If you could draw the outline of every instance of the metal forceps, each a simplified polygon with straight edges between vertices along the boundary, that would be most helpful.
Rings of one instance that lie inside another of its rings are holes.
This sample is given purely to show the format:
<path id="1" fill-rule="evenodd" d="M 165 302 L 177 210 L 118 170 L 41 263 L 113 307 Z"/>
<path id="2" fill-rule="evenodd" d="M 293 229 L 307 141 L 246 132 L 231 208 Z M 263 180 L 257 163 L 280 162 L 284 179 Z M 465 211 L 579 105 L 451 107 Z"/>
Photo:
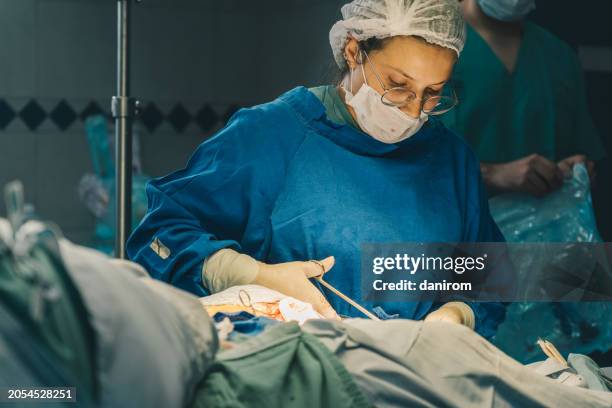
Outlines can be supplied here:
<path id="1" fill-rule="evenodd" d="M 354 307 L 366 316 L 371 319 L 377 321 L 382 320 L 376 316 L 363 307 L 353 300 L 338 290 L 330 284 L 323 280 L 323 276 L 325 272 L 325 268 L 319 261 L 315 260 L 309 260 L 312 262 L 320 266 L 323 272 L 320 276 L 315 277 L 316 280 L 332 292 L 345 301 Z"/>

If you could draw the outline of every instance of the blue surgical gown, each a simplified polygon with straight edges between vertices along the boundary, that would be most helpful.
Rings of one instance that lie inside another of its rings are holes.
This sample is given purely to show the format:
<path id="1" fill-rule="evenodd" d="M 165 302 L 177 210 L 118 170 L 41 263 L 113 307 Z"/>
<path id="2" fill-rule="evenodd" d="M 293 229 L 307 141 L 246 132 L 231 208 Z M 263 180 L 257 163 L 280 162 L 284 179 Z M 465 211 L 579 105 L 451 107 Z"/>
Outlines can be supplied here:
<path id="1" fill-rule="evenodd" d="M 218 249 L 229 247 L 268 263 L 336 257 L 336 265 L 325 279 L 353 299 L 360 300 L 360 244 L 400 242 L 485 242 L 502 241 L 503 237 L 490 215 L 480 175 L 478 160 L 463 140 L 432 118 L 416 135 L 398 144 L 385 144 L 348 125 L 339 125 L 327 119 L 324 107 L 314 94 L 300 86 L 269 103 L 238 111 L 223 129 L 199 146 L 184 169 L 148 183 L 149 211 L 128 241 L 127 250 L 130 258 L 144 266 L 155 277 L 200 296 L 208 295 L 201 276 L 203 261 Z M 500 303 L 472 303 L 476 318 L 476 331 L 490 337 L 505 313 Z M 387 315 L 398 314 L 403 318 L 420 319 L 437 306 L 425 301 L 386 303 L 381 306 L 364 302 L 365 307 L 382 306 Z M 361 317 L 360 312 L 323 288 L 332 306 L 342 315 Z"/>

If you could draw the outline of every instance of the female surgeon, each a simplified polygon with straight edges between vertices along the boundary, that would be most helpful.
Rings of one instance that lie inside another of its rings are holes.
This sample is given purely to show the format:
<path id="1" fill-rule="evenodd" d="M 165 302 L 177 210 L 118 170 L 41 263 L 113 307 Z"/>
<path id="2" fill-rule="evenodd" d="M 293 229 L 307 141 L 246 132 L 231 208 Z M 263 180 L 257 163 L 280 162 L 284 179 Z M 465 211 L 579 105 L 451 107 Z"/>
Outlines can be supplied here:
<path id="1" fill-rule="evenodd" d="M 236 285 L 259 284 L 313 304 L 324 317 L 361 316 L 360 312 L 323 288 L 323 294 L 309 279 L 333 268 L 325 280 L 353 299 L 361 300 L 360 275 L 360 247 L 361 243 L 410 242 L 482 242 L 504 241 L 490 215 L 477 159 L 462 139 L 446 129 L 435 117 L 453 108 L 457 100 L 445 87 L 465 41 L 465 27 L 458 0 L 356 0 L 342 7 L 343 19 L 331 27 L 330 40 L 334 56 L 344 75 L 340 85 L 314 88 L 297 87 L 269 103 L 238 111 L 223 129 L 199 146 L 184 169 L 149 183 L 147 190 L 150 209 L 127 243 L 128 256 L 145 267 L 155 277 L 202 296 Z M 380 305 L 379 314 L 398 315 L 403 318 L 451 321 L 471 327 L 486 337 L 492 336 L 505 311 L 501 303 L 471 303 L 451 302 L 443 305 L 425 302 L 363 303 L 370 310 Z"/>

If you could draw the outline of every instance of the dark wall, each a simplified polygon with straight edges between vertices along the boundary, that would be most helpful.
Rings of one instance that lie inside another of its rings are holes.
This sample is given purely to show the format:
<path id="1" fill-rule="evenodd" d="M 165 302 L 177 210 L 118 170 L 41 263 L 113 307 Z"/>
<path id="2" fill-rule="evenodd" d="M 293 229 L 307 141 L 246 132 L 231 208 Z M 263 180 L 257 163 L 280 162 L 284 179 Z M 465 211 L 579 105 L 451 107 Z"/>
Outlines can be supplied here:
<path id="1" fill-rule="evenodd" d="M 579 2 L 574 1 L 538 0 L 536 10 L 532 16 L 533 20 L 551 31 L 574 47 L 580 55 L 585 71 L 586 85 L 591 114 L 609 154 L 612 150 L 612 122 L 610 116 L 612 108 L 612 25 L 609 20 L 612 15 L 612 0 L 590 0 Z M 612 164 L 608 158 L 598 164 L 598 175 L 593 190 L 593 200 L 599 228 L 604 240 L 612 242 L 612 190 Z"/>
<path id="2" fill-rule="evenodd" d="M 532 20 L 546 28 L 571 45 L 580 53 L 582 47 L 589 47 L 607 48 L 612 51 L 612 25 L 609 20 L 612 15 L 612 1 L 606 0 L 567 1 L 551 0 L 537 0 L 537 7 L 532 16 Z M 612 151 L 612 123 L 609 119 L 612 108 L 612 70 L 607 72 L 587 70 L 589 64 L 585 64 L 587 69 L 585 73 L 588 97 L 593 118 L 600 132 L 608 151 Z M 607 62 L 602 61 L 602 65 L 610 66 L 612 62 Z M 609 50 L 606 55 L 611 58 Z"/>
<path id="3" fill-rule="evenodd" d="M 82 175 L 93 171 L 83 120 L 92 112 L 109 114 L 111 97 L 115 92 L 116 30 L 116 0 L 0 0 L 0 190 L 8 181 L 19 179 L 24 183 L 28 202 L 32 203 L 42 218 L 57 222 L 69 239 L 86 244 L 93 234 L 94 219 L 79 199 L 77 188 Z M 146 0 L 133 6 L 132 93 L 144 103 L 139 122 L 143 171 L 152 176 L 160 176 L 183 166 L 195 147 L 222 125 L 235 106 L 252 104 L 260 94 L 258 64 L 252 62 L 262 58 L 260 32 L 261 19 L 254 18 L 260 11 L 255 2 L 229 0 Z M 0 214 L 4 214 L 4 203 L 0 198 Z"/>
<path id="4" fill-rule="evenodd" d="M 537 9 L 532 13 L 532 19 L 554 33 L 562 39 L 575 47 L 585 44 L 597 46 L 612 46 L 612 26 L 609 19 L 612 12 L 612 2 L 605 0 L 566 1 L 552 0 L 536 0 Z"/>

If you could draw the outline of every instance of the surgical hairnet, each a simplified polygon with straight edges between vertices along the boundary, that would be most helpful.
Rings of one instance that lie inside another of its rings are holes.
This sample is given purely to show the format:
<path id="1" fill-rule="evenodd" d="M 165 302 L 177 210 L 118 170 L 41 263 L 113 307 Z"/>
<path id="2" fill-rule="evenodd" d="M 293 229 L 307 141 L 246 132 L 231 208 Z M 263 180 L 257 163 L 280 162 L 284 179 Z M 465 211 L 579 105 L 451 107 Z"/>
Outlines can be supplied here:
<path id="1" fill-rule="evenodd" d="M 396 36 L 418 36 L 430 43 L 454 50 L 459 55 L 464 47 L 466 35 L 465 24 L 458 0 L 355 0 L 341 7 L 343 19 L 335 23 L 330 30 L 330 42 L 336 63 L 342 68 L 347 67 L 343 54 L 349 35 L 359 41 L 371 38 L 377 38 L 381 39 Z"/>

